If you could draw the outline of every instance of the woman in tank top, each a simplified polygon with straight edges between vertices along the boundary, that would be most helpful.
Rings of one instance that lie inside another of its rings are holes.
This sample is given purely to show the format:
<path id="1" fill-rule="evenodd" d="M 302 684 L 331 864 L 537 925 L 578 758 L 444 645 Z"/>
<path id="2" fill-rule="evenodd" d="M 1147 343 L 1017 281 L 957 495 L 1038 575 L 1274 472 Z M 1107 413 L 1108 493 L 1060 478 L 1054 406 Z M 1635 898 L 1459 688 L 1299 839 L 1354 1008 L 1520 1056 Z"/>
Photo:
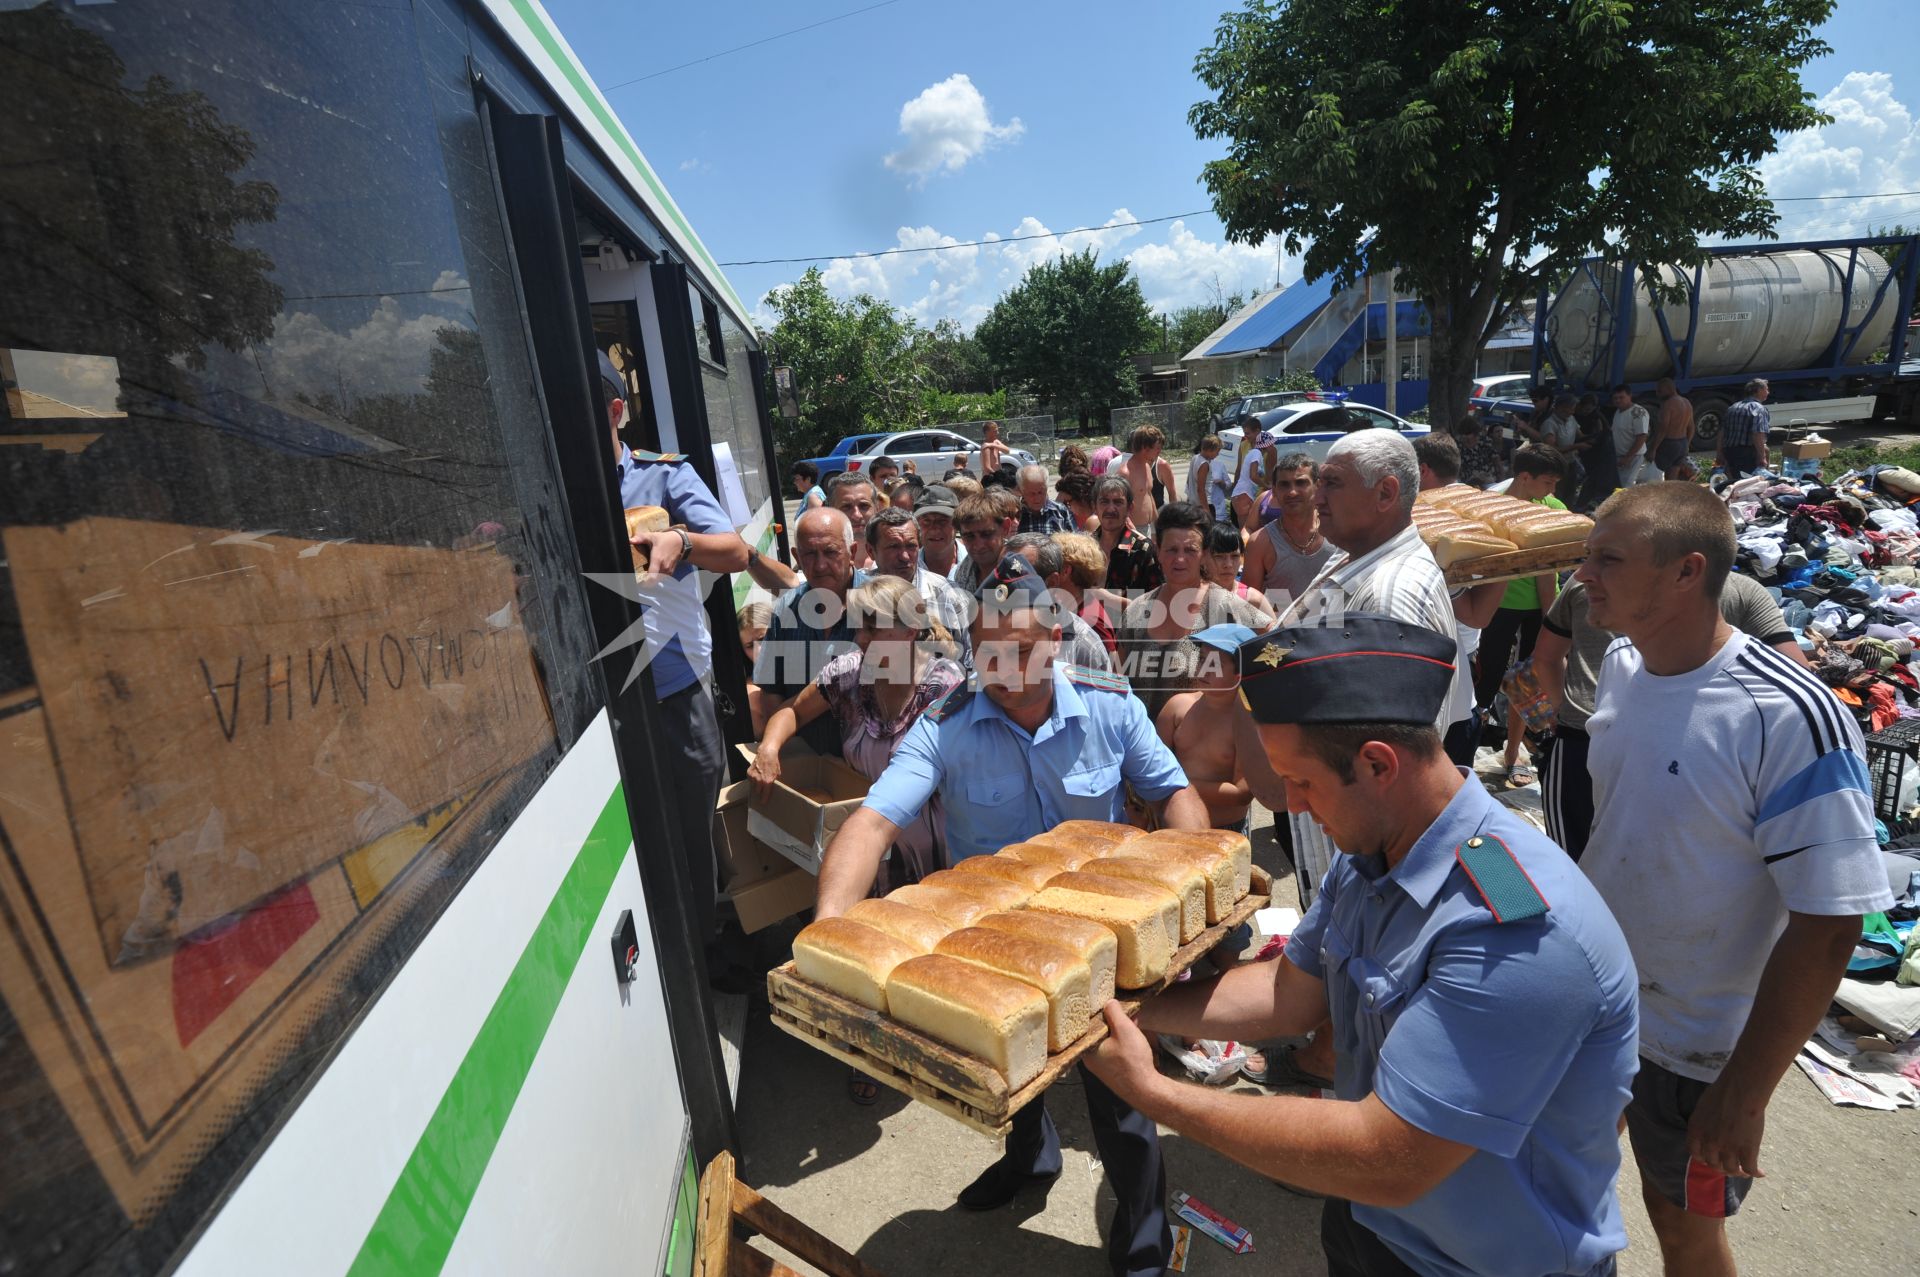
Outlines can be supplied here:
<path id="1" fill-rule="evenodd" d="M 1320 532 L 1314 502 L 1318 465 L 1305 453 L 1295 452 L 1280 458 L 1271 469 L 1269 494 L 1276 515 L 1250 537 L 1244 561 L 1243 579 L 1266 596 L 1280 613 L 1303 592 L 1337 550 Z"/>

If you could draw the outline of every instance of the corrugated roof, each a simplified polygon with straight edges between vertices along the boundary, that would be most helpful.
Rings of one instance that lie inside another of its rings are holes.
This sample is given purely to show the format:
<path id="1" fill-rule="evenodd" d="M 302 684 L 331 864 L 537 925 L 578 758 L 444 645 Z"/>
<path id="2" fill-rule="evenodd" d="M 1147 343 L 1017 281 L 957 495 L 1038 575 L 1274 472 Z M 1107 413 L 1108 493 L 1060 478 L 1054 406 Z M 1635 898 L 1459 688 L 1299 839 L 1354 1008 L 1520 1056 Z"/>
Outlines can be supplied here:
<path id="1" fill-rule="evenodd" d="M 1312 282 L 1304 280 L 1257 298 L 1186 356 L 1189 360 L 1242 354 L 1264 350 L 1276 344 L 1291 331 L 1310 318 L 1333 296 L 1333 278 L 1329 275 Z"/>

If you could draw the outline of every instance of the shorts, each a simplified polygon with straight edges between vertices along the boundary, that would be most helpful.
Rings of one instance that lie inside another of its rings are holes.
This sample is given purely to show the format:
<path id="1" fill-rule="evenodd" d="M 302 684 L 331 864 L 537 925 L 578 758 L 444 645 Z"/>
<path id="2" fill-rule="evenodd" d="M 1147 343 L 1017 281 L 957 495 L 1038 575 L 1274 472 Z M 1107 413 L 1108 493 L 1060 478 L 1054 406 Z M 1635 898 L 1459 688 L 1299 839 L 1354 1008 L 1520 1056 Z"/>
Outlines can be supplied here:
<path id="1" fill-rule="evenodd" d="M 1656 448 L 1654 455 L 1655 466 L 1664 474 L 1668 473 L 1688 457 L 1690 451 L 1688 439 L 1668 439 L 1660 442 Z"/>
<path id="2" fill-rule="evenodd" d="M 1681 1076 L 1642 1057 L 1632 1087 L 1632 1097 L 1625 1113 L 1630 1143 L 1644 1185 L 1687 1213 L 1712 1218 L 1735 1216 L 1753 1183 L 1752 1179 L 1729 1176 L 1693 1161 L 1688 1155 L 1688 1123 L 1709 1083 Z"/>

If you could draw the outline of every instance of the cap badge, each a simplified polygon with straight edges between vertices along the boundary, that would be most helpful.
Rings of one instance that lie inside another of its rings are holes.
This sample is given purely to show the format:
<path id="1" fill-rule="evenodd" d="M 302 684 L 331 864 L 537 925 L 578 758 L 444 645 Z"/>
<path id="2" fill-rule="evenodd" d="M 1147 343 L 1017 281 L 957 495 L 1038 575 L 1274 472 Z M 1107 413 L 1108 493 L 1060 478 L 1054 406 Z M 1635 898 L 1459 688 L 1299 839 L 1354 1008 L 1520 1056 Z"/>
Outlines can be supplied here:
<path id="1" fill-rule="evenodd" d="M 1274 643 L 1266 643 L 1254 658 L 1254 663 L 1273 668 L 1277 667 L 1285 657 L 1292 649 L 1283 647 Z"/>

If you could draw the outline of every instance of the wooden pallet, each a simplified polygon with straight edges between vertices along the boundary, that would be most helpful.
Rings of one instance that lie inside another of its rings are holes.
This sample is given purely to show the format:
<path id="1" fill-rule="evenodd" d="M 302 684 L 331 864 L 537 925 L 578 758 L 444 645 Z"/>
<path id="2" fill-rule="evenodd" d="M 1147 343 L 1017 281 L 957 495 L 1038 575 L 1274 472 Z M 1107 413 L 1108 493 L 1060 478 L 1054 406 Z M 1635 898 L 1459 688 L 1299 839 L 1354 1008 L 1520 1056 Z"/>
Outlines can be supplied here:
<path id="1" fill-rule="evenodd" d="M 1512 551 L 1462 562 L 1445 569 L 1445 579 L 1449 586 L 1475 586 L 1552 572 L 1557 573 L 1577 566 L 1586 556 L 1586 544 L 1582 541 Z"/>
<path id="2" fill-rule="evenodd" d="M 1108 1035 L 1104 1019 L 1097 1011 L 1086 1032 L 1064 1050 L 1051 1054 L 1038 1077 L 1010 1093 L 1004 1076 L 985 1061 L 967 1055 L 798 976 L 791 962 L 769 973 L 768 986 L 773 1022 L 782 1030 L 844 1062 L 877 1081 L 930 1106 L 980 1132 L 1000 1138 L 1008 1132 L 1013 1114 L 1042 1094 L 1071 1066 Z M 1147 999 L 1162 991 L 1268 903 L 1272 877 L 1255 866 L 1251 891 L 1223 921 L 1210 927 L 1175 953 L 1166 977 L 1148 988 L 1119 991 L 1116 998 L 1131 1017 Z"/>
<path id="3" fill-rule="evenodd" d="M 711 1161 L 699 1179 L 696 1225 L 699 1235 L 694 1257 L 693 1277 L 800 1277 L 796 1271 L 734 1237 L 735 1229 L 760 1234 L 830 1277 L 880 1277 L 879 1273 L 852 1254 L 799 1221 L 738 1180 L 733 1155 L 723 1150 Z"/>

